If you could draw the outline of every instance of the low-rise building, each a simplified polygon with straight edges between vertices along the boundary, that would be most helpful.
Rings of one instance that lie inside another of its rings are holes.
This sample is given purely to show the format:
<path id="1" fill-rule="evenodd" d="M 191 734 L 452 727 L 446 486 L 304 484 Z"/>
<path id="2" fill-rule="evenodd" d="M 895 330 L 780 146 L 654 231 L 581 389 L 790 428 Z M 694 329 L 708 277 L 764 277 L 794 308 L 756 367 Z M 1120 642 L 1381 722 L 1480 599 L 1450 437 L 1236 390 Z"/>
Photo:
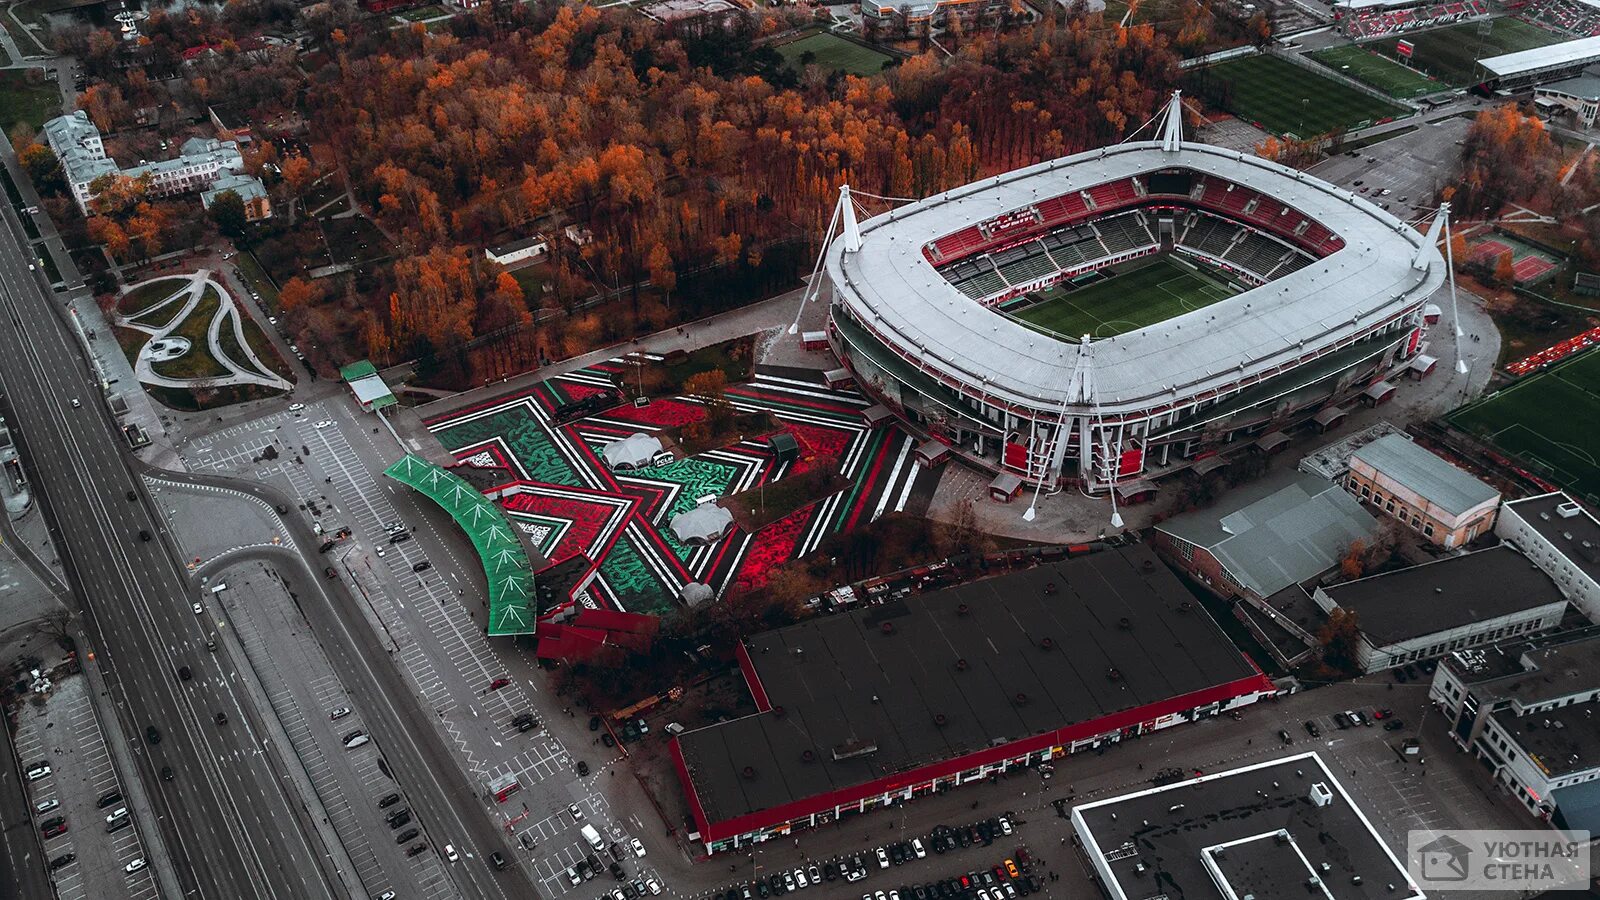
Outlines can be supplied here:
<path id="1" fill-rule="evenodd" d="M 1505 639 L 1525 637 L 1559 625 L 1567 602 L 1553 580 L 1531 561 L 1510 547 L 1500 546 L 1328 587 L 1317 587 L 1311 596 L 1323 613 L 1331 616 L 1337 608 L 1354 614 L 1361 633 L 1353 654 L 1361 672 L 1374 672 Z"/>
<path id="2" fill-rule="evenodd" d="M 122 170 L 105 153 L 101 134 L 82 110 L 47 121 L 43 128 L 47 141 L 61 162 L 66 179 L 81 210 L 86 213 L 93 198 L 93 183 L 104 176 L 118 174 L 131 179 L 146 179 L 150 195 L 159 197 L 207 189 L 222 177 L 243 173 L 244 165 L 237 143 L 209 138 L 191 138 L 181 145 L 179 156 L 173 159 L 148 162 Z"/>
<path id="3" fill-rule="evenodd" d="M 1600 69 L 1581 75 L 1537 87 L 1534 92 L 1534 103 L 1541 110 L 1551 114 L 1559 110 L 1570 114 L 1577 126 L 1584 129 L 1593 128 L 1600 115 Z"/>
<path id="4" fill-rule="evenodd" d="M 1594 627 L 1453 653 L 1436 668 L 1429 697 L 1445 713 L 1453 741 L 1483 762 L 1498 786 L 1515 796 L 1525 809 L 1564 828 L 1600 829 L 1600 715 L 1600 627 Z"/>
<path id="5" fill-rule="evenodd" d="M 526 261 L 536 261 L 546 256 L 549 250 L 548 238 L 541 234 L 534 235 L 515 241 L 487 248 L 484 253 L 489 260 L 503 266 L 510 266 Z"/>
<path id="6" fill-rule="evenodd" d="M 227 174 L 215 181 L 210 188 L 201 193 L 201 201 L 204 208 L 209 209 L 218 195 L 228 191 L 236 193 L 243 202 L 247 221 L 259 221 L 269 218 L 272 214 L 272 208 L 266 188 L 258 178 L 244 174 Z"/>
<path id="7" fill-rule="evenodd" d="M 1093 876 L 1110 900 L 1152 900 L 1169 897 L 1196 900 L 1319 898 L 1346 900 L 1423 900 L 1425 895 L 1353 797 L 1316 752 L 1305 752 L 1074 806 L 1070 818 Z"/>
<path id="8" fill-rule="evenodd" d="M 1569 601 L 1591 621 L 1600 621 L 1600 523 L 1591 513 L 1565 493 L 1555 492 L 1503 504 L 1494 532 L 1503 541 L 1516 547 L 1551 577 Z"/>
<path id="9" fill-rule="evenodd" d="M 1448 548 L 1459 547 L 1490 531 L 1501 496 L 1497 491 L 1400 434 L 1389 434 L 1354 450 L 1344 482 L 1345 489 L 1365 502 L 1393 517 L 1434 544 Z"/>
<path id="10" fill-rule="evenodd" d="M 1372 541 L 1378 531 L 1378 521 L 1335 484 L 1310 474 L 1290 471 L 1268 476 L 1224 495 L 1213 507 L 1181 513 L 1157 525 L 1150 541 L 1170 561 L 1221 595 L 1259 601 L 1287 587 L 1314 579 L 1336 565 L 1356 540 Z"/>

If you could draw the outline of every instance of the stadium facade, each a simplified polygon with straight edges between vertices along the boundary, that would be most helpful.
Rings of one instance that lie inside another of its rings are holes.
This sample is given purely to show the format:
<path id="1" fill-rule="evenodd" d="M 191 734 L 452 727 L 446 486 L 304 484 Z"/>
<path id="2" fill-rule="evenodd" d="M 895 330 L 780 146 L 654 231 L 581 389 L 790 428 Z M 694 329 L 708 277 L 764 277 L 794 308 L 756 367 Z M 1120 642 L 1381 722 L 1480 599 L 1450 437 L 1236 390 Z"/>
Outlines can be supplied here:
<path id="1" fill-rule="evenodd" d="M 1240 152 L 1183 140 L 1181 99 L 1174 95 L 1157 140 L 1126 143 L 1024 168 L 943 193 L 858 222 L 846 187 L 836 214 L 839 234 L 825 250 L 830 343 L 861 386 L 916 430 L 943 441 L 971 462 L 1045 486 L 1076 485 L 1092 493 L 1180 470 L 1231 445 L 1309 419 L 1359 393 L 1419 351 L 1425 334 L 1423 303 L 1445 282 L 1446 266 L 1436 242 L 1441 216 L 1424 236 L 1359 195 L 1292 169 Z M 1002 306 L 1159 254 L 1231 282 L 1236 293 L 1210 305 L 1108 336 L 1053 334 L 1006 313 Z"/>

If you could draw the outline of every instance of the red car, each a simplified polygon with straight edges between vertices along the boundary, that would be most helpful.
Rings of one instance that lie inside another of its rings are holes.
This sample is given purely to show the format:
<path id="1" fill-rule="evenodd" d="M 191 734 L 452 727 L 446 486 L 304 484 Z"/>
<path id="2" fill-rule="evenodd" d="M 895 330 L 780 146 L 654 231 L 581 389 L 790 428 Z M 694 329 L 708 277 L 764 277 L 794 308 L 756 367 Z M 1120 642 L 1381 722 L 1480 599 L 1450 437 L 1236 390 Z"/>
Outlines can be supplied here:
<path id="1" fill-rule="evenodd" d="M 48 839 L 56 837 L 66 833 L 69 830 L 67 824 L 63 821 L 48 823 L 42 830 L 43 836 Z"/>
<path id="2" fill-rule="evenodd" d="M 488 688 L 491 690 L 497 690 L 509 685 L 510 683 L 510 679 L 506 677 L 501 677 L 493 680 Z"/>

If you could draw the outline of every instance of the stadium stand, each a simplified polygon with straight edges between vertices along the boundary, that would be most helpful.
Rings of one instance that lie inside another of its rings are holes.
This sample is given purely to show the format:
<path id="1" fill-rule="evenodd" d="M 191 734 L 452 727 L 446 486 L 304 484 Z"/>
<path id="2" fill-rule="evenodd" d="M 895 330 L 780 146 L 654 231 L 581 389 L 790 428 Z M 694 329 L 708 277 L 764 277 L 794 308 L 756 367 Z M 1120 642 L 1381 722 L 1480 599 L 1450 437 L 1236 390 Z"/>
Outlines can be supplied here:
<path id="1" fill-rule="evenodd" d="M 983 301 L 1004 293 L 1017 286 L 1031 283 L 1067 271 L 1080 271 L 1106 265 L 1133 252 L 1152 250 L 1158 242 L 1148 225 L 1141 221 L 1143 213 L 1136 211 L 1113 216 L 1083 225 L 1059 227 L 1037 238 L 1029 239 L 991 253 L 982 254 L 939 267 L 938 271 L 968 297 Z"/>
<path id="2" fill-rule="evenodd" d="M 1490 11 L 1487 0 L 1463 0 L 1459 2 L 1421 4 L 1399 7 L 1370 6 L 1342 15 L 1340 25 L 1346 35 L 1356 39 L 1372 38 L 1399 33 L 1419 28 L 1439 26 L 1487 15 Z"/>
<path id="3" fill-rule="evenodd" d="M 1201 252 L 1210 256 L 1220 258 L 1230 247 L 1234 238 L 1241 229 L 1235 224 L 1207 214 L 1196 212 L 1191 215 L 1192 224 L 1178 240 L 1178 244 Z"/>
<path id="4" fill-rule="evenodd" d="M 1600 4 L 1592 3 L 1587 0 L 1545 0 L 1531 4 L 1518 16 L 1529 23 L 1560 31 L 1578 37 L 1600 36 Z"/>

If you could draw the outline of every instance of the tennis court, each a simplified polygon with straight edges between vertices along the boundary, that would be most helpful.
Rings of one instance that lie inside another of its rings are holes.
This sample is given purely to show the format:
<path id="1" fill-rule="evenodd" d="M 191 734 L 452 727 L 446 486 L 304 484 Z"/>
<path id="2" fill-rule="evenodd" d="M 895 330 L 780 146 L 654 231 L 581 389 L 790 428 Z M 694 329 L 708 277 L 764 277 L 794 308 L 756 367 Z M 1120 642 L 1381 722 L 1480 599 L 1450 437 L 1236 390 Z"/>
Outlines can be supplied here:
<path id="1" fill-rule="evenodd" d="M 1086 333 L 1093 338 L 1105 338 L 1132 331 L 1211 305 L 1234 295 L 1227 286 L 1162 256 L 1153 262 L 1076 287 L 1056 287 L 1032 303 L 1011 308 L 1007 311 L 1019 320 L 1065 339 L 1076 340 Z"/>
<path id="2" fill-rule="evenodd" d="M 1448 419 L 1454 425 L 1489 442 L 1523 463 L 1528 469 L 1593 502 L 1600 502 L 1600 431 L 1593 424 L 1600 420 L 1600 352 L 1591 350 L 1541 373 L 1526 377 L 1506 389 L 1452 414 Z"/>

